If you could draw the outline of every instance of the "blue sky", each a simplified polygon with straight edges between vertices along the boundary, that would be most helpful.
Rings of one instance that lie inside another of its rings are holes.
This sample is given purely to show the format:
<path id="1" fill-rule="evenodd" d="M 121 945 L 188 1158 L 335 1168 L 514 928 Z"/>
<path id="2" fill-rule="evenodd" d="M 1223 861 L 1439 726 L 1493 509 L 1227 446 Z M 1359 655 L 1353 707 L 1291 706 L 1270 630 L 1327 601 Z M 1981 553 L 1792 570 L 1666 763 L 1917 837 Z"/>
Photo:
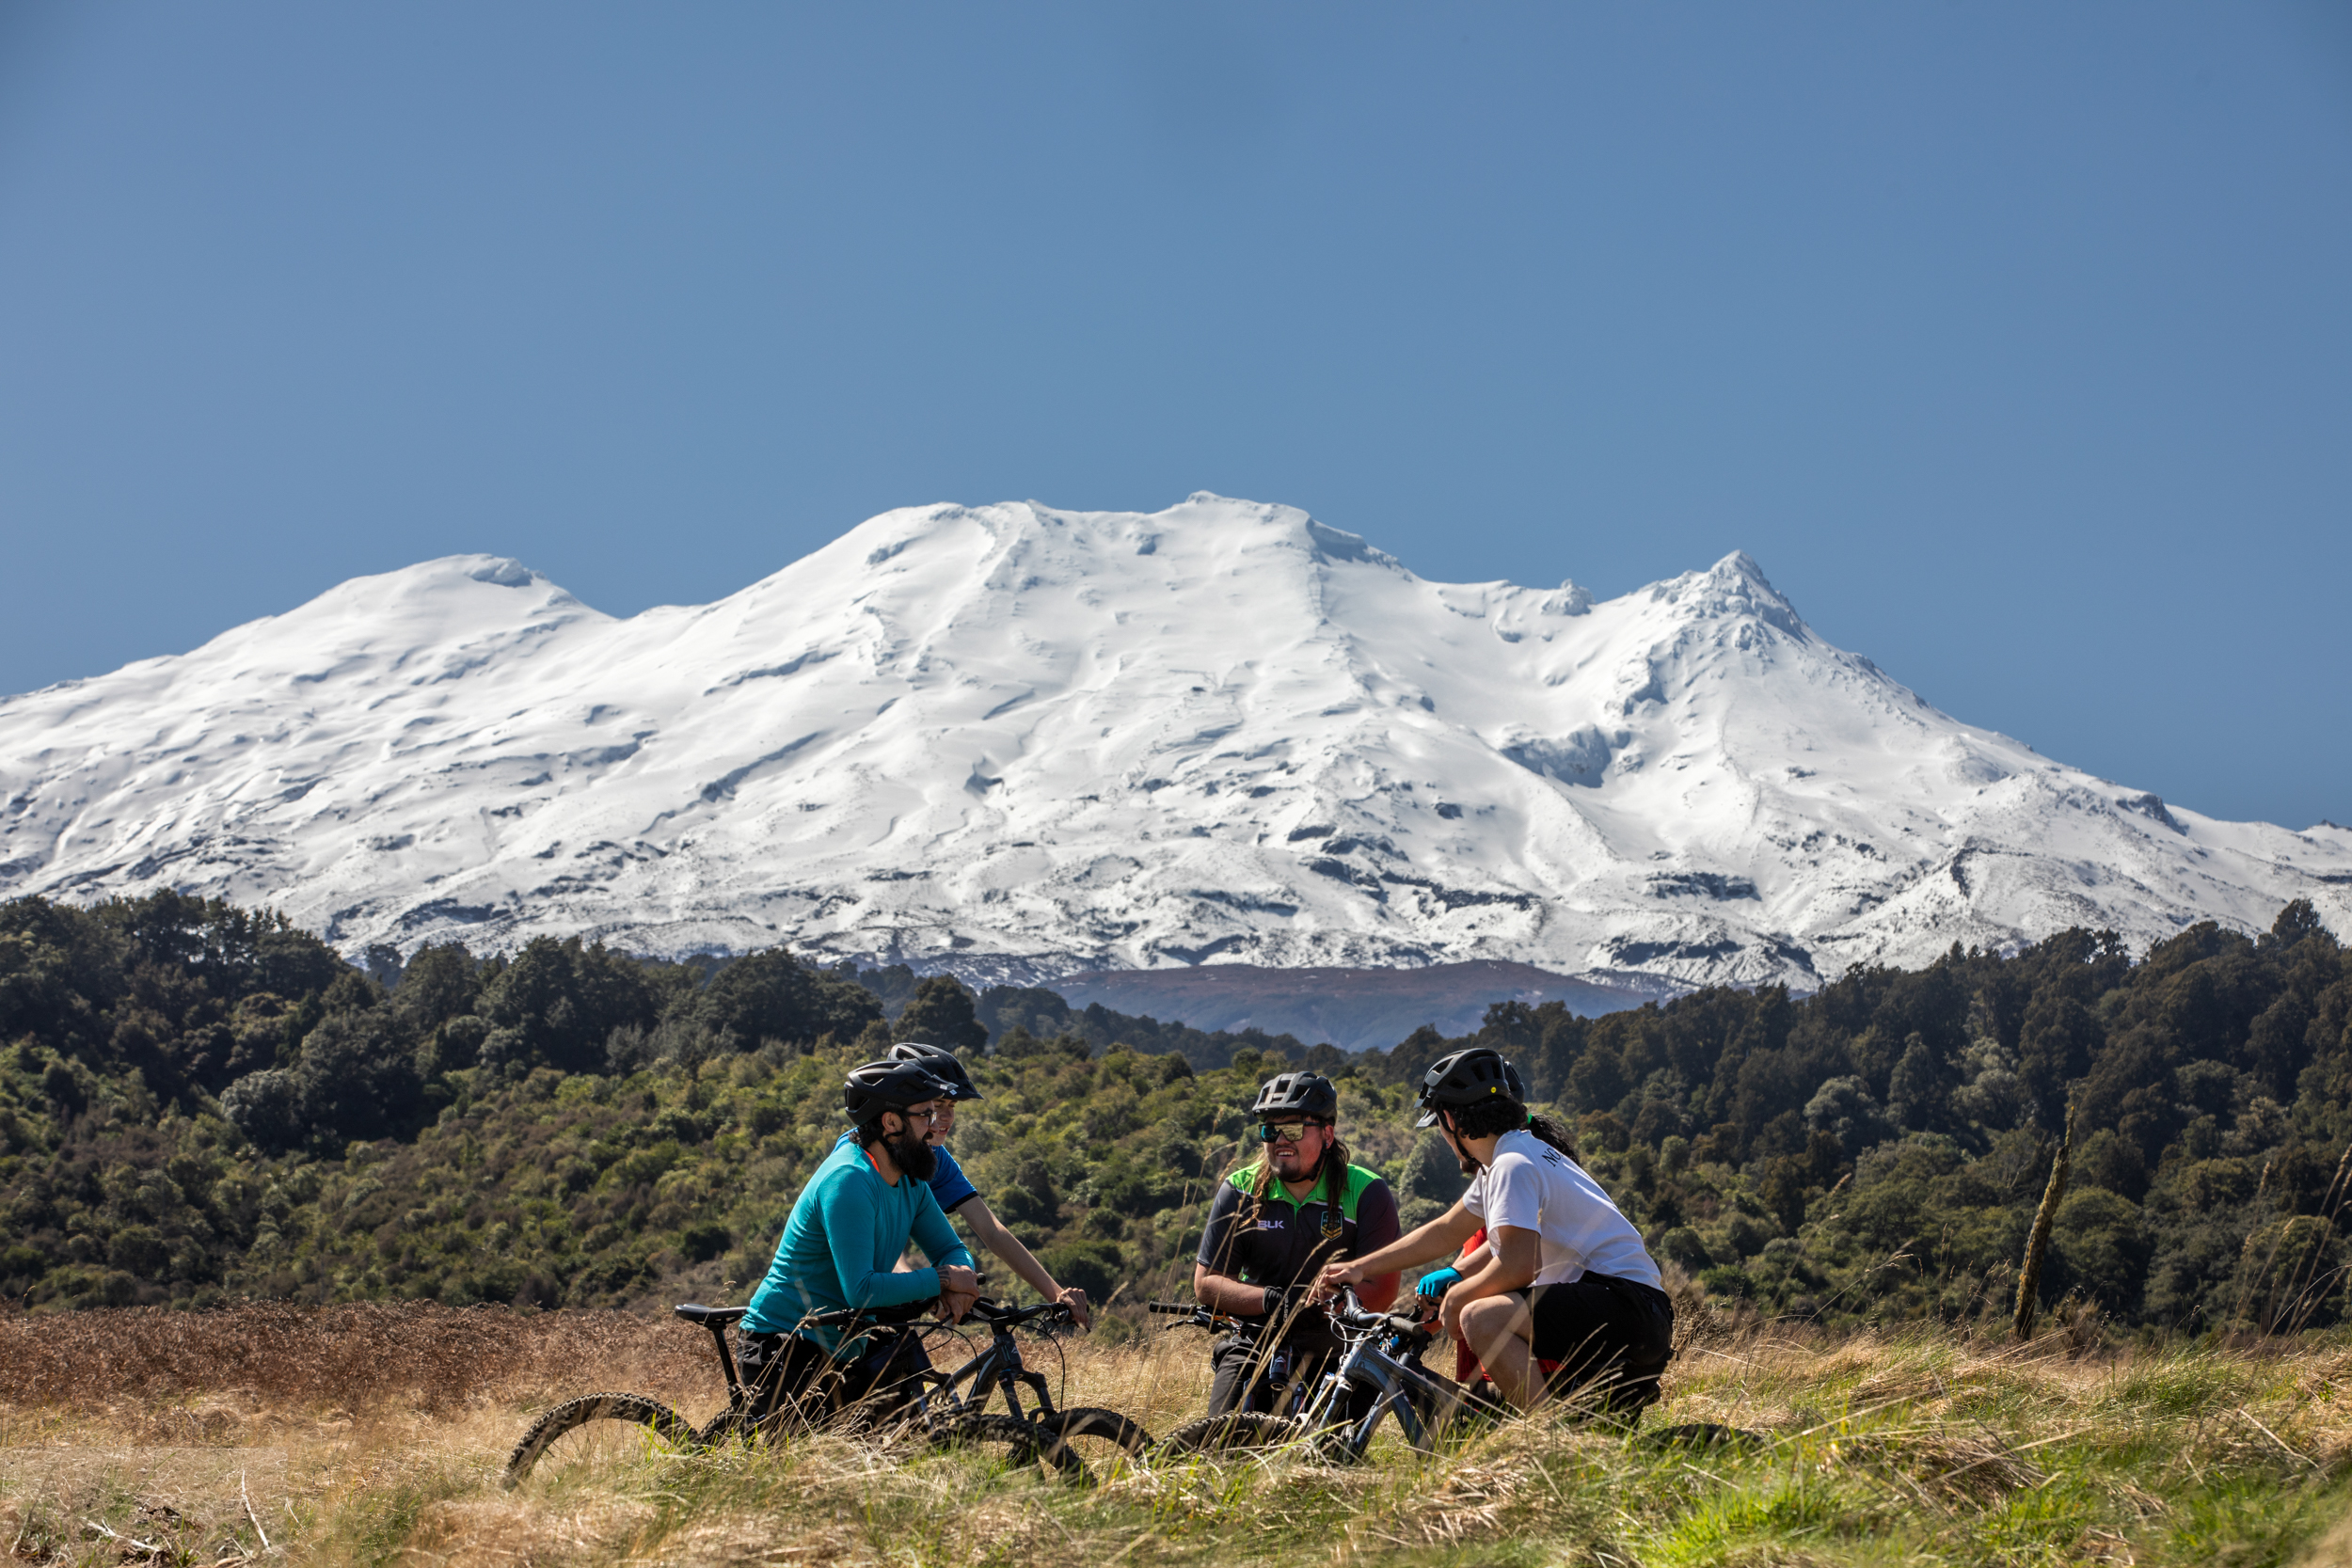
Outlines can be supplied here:
<path id="1" fill-rule="evenodd" d="M 1157 509 L 1198 488 L 1304 506 L 1439 578 L 1579 581 L 1607 595 L 1747 548 L 1815 625 L 1960 717 L 2200 811 L 2302 825 L 2352 811 L 2352 8 L 2338 5 L 1152 6 L 66 5 L 8 0 L 0 28 L 0 690 L 19 690 L 185 647 L 359 573 L 465 549 L 517 555 L 608 611 L 719 597 L 891 505 L 1033 498 L 1060 507 Z"/>

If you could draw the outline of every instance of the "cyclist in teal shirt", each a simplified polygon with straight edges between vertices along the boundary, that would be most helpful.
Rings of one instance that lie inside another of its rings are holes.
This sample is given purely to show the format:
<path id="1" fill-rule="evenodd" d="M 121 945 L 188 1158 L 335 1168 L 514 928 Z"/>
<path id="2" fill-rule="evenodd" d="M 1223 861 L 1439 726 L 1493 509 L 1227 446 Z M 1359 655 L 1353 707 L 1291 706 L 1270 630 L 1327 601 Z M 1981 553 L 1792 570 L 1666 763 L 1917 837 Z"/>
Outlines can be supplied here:
<path id="1" fill-rule="evenodd" d="M 794 1205 L 771 1264 L 741 1323 L 741 1363 L 746 1381 L 763 1381 L 773 1396 L 794 1395 L 836 1354 L 853 1357 L 852 1395 L 900 1378 L 922 1362 L 919 1342 L 914 1334 L 863 1335 L 845 1347 L 837 1331 L 803 1323 L 806 1315 L 849 1309 L 913 1307 L 937 1298 L 949 1320 L 960 1319 L 978 1295 L 972 1257 L 956 1236 L 928 1184 L 936 1161 L 925 1135 L 951 1094 L 950 1086 L 916 1063 L 886 1060 L 860 1066 L 845 1082 L 844 1106 L 857 1124 L 853 1139 L 837 1145 L 818 1168 Z M 932 1266 L 902 1273 L 893 1270 L 912 1239 Z"/>
<path id="2" fill-rule="evenodd" d="M 937 1163 L 929 1183 L 942 1212 L 961 1219 L 978 1243 L 999 1258 L 1043 1300 L 1068 1306 L 1079 1329 L 1090 1328 L 1090 1304 L 1082 1287 L 1059 1285 L 1025 1243 L 997 1218 L 945 1143 L 953 1131 L 955 1102 L 983 1098 L 957 1056 L 944 1048 L 922 1041 L 905 1041 L 891 1046 L 887 1060 L 914 1062 L 947 1085 L 950 1097 L 926 1132 Z M 855 1134 L 843 1134 L 846 1143 Z"/>

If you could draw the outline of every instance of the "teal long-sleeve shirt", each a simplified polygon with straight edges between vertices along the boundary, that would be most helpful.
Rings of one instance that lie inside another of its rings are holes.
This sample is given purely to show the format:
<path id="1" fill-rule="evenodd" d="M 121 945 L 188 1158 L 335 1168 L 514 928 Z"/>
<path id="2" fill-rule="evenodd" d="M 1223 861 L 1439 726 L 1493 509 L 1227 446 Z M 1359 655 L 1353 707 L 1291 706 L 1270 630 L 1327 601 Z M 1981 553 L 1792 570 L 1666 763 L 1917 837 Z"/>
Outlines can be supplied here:
<path id="1" fill-rule="evenodd" d="M 852 1141 L 838 1145 L 818 1166 L 793 1207 L 768 1274 L 753 1298 L 742 1326 L 757 1333 L 799 1332 L 831 1350 L 839 1348 L 837 1330 L 799 1326 L 803 1316 L 861 1307 L 882 1307 L 923 1300 L 940 1293 L 938 1264 L 973 1265 L 973 1259 L 957 1237 L 927 1182 L 904 1176 L 894 1185 L 883 1180 L 863 1149 Z M 893 1272 L 911 1238 L 934 1266 L 906 1273 Z"/>

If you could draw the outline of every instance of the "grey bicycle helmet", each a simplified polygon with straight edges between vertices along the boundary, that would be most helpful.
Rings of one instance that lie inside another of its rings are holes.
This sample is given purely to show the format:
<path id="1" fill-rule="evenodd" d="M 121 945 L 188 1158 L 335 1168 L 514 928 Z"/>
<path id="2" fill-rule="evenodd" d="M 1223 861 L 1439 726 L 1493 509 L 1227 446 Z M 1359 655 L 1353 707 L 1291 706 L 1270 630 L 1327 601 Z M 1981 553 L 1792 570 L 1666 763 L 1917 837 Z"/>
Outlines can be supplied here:
<path id="1" fill-rule="evenodd" d="M 842 1103 L 852 1121 L 862 1123 L 886 1110 L 905 1111 L 910 1106 L 952 1096 L 952 1086 L 919 1063 L 887 1058 L 865 1064 L 851 1070 L 845 1081 Z"/>
<path id="2" fill-rule="evenodd" d="M 1439 1110 L 1459 1108 L 1494 1099 L 1507 1098 L 1523 1103 L 1517 1073 L 1499 1053 L 1487 1048 L 1471 1048 L 1440 1058 L 1425 1072 L 1417 1099 L 1423 1110 L 1415 1126 L 1424 1128 L 1436 1125 Z"/>
<path id="3" fill-rule="evenodd" d="M 982 1096 L 955 1054 L 943 1047 L 926 1042 L 910 1040 L 892 1045 L 884 1059 L 918 1063 L 948 1085 L 953 1099 L 960 1101 L 980 1100 Z"/>
<path id="4" fill-rule="evenodd" d="M 1299 1071 L 1279 1074 L 1263 1085 L 1250 1112 L 1261 1120 L 1288 1116 L 1321 1121 L 1335 1121 L 1338 1109 L 1338 1092 L 1331 1081 L 1312 1072 Z"/>

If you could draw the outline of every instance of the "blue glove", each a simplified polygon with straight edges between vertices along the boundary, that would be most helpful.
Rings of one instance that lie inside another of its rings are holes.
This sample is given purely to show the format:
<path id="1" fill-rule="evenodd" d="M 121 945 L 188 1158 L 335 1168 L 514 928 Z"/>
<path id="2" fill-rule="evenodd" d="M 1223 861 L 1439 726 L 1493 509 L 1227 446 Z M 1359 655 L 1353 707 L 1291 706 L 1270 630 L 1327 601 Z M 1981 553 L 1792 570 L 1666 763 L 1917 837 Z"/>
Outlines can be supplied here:
<path id="1" fill-rule="evenodd" d="M 1416 1293 L 1422 1299 L 1432 1302 L 1438 1301 L 1462 1276 L 1459 1270 L 1452 1267 L 1444 1267 L 1423 1275 L 1416 1285 Z"/>

